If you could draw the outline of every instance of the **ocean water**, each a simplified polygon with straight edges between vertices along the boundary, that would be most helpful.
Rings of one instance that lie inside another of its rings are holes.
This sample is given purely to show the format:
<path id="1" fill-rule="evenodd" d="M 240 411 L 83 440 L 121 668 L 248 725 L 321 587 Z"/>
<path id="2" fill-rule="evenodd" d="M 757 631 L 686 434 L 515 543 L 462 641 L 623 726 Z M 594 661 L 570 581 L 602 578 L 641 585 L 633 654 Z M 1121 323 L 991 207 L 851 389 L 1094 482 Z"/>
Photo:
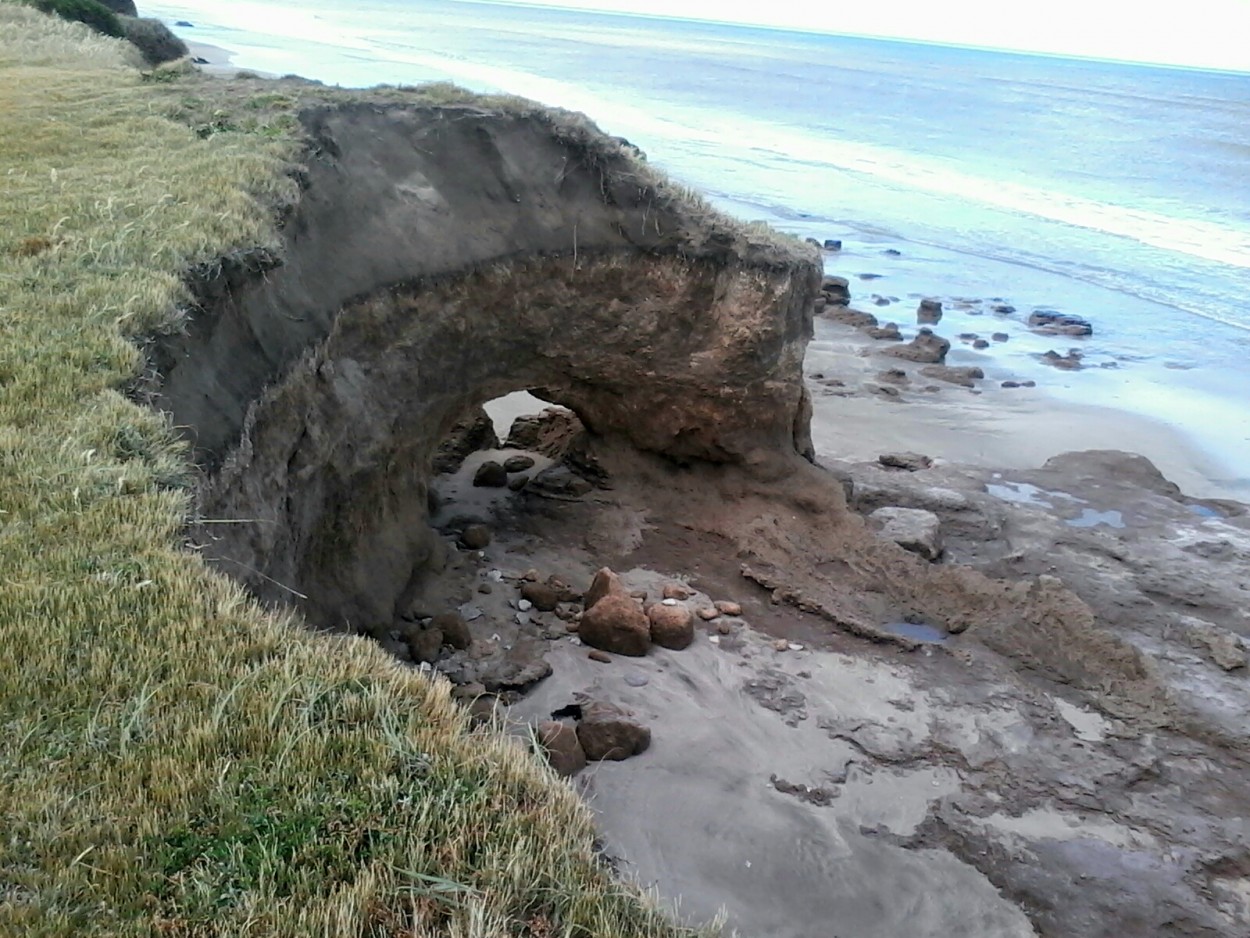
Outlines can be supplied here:
<path id="1" fill-rule="evenodd" d="M 180 34 L 230 49 L 237 65 L 349 85 L 450 80 L 477 90 L 505 91 L 586 112 L 610 133 L 626 136 L 674 176 L 703 190 L 730 213 L 768 221 L 802 236 L 842 238 L 846 248 L 826 268 L 851 278 L 858 305 L 908 324 L 916 295 L 1003 299 L 1020 312 L 1004 320 L 970 310 L 947 312 L 943 333 L 1009 331 L 1013 341 L 984 356 L 958 346 L 953 363 L 985 365 L 991 377 L 1035 378 L 1057 397 L 1121 408 L 1178 425 L 1221 466 L 1225 484 L 1250 486 L 1250 74 L 1174 69 L 631 16 L 450 0 L 374 0 L 346 5 L 317 0 L 217 3 L 190 1 L 144 5 L 145 14 L 194 23 Z M 1097 332 L 1088 340 L 1044 339 L 1026 332 L 1019 321 L 1037 306 L 1090 318 Z M 1080 346 L 1092 368 L 1059 374 L 1036 361 L 1038 352 Z M 877 311 L 870 294 L 898 297 L 899 303 Z"/>

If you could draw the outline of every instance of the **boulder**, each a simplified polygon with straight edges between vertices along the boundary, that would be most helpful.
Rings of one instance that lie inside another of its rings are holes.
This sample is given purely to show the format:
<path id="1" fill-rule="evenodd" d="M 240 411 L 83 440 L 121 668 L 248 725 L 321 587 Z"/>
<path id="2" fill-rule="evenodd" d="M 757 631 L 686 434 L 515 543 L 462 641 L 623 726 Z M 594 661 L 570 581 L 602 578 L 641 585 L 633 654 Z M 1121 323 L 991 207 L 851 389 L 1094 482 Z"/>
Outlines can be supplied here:
<path id="1" fill-rule="evenodd" d="M 527 486 L 530 480 L 529 474 L 522 474 L 510 478 L 507 485 L 508 489 L 513 492 L 519 492 Z"/>
<path id="2" fill-rule="evenodd" d="M 442 649 L 444 638 L 440 629 L 429 627 L 416 627 L 409 630 L 404 637 L 412 660 L 416 663 L 432 663 L 437 660 Z"/>
<path id="3" fill-rule="evenodd" d="M 545 612 L 555 611 L 561 600 L 561 591 L 548 583 L 530 582 L 524 582 L 521 587 L 520 593 L 522 598 L 532 603 L 535 609 Z"/>
<path id="4" fill-rule="evenodd" d="M 515 455 L 506 459 L 503 465 L 505 471 L 511 474 L 524 471 L 531 468 L 535 465 L 535 461 L 533 457 L 526 455 Z"/>
<path id="5" fill-rule="evenodd" d="M 931 468 L 933 464 L 933 459 L 925 455 L 911 452 L 882 453 L 878 457 L 879 464 L 887 468 L 904 470 L 911 472 Z"/>
<path id="6" fill-rule="evenodd" d="M 972 344 L 973 348 L 979 350 L 987 348 L 990 346 L 989 340 L 979 339 L 974 340 Z"/>
<path id="7" fill-rule="evenodd" d="M 497 448 L 500 443 L 495 433 L 493 422 L 482 407 L 478 407 L 475 411 L 455 424 L 439 446 L 433 459 L 432 468 L 435 473 L 444 474 L 456 471 L 470 454 L 478 451 Z"/>
<path id="8" fill-rule="evenodd" d="M 598 601 L 611 593 L 618 593 L 624 595 L 629 595 L 618 575 L 609 568 L 604 567 L 597 571 L 583 597 L 583 602 L 586 609 L 592 608 Z"/>
<path id="9" fill-rule="evenodd" d="M 643 752 L 649 747 L 651 739 L 650 730 L 638 722 L 632 713 L 620 707 L 602 702 L 593 702 L 582 706 L 582 715 L 576 730 L 578 739 L 587 758 L 592 761 L 621 761 Z"/>
<path id="10" fill-rule="evenodd" d="M 689 646 L 694 641 L 694 615 L 685 604 L 667 605 L 661 603 L 651 606 L 648 615 L 651 641 L 656 645 L 673 650 L 680 650 Z"/>
<path id="11" fill-rule="evenodd" d="M 1031 329 L 1039 334 L 1049 335 L 1087 336 L 1093 333 L 1092 324 L 1081 317 L 1050 310 L 1034 310 L 1028 318 L 1027 323 Z"/>
<path id="12" fill-rule="evenodd" d="M 822 278 L 821 292 L 833 305 L 845 305 L 850 301 L 849 281 L 845 278 L 827 275 Z"/>
<path id="13" fill-rule="evenodd" d="M 941 301 L 930 298 L 925 298 L 920 301 L 917 311 L 917 321 L 920 323 L 937 324 L 942 318 L 943 310 Z"/>
<path id="14" fill-rule="evenodd" d="M 934 333 L 929 328 L 922 328 L 912 341 L 903 345 L 885 349 L 883 354 L 919 363 L 942 364 L 950 348 L 950 342 Z"/>
<path id="15" fill-rule="evenodd" d="M 1004 342 L 1008 341 L 1010 337 L 1007 333 L 997 332 L 998 333 L 993 333 L 991 337 L 994 342 Z"/>
<path id="16" fill-rule="evenodd" d="M 921 374 L 926 377 L 969 388 L 975 387 L 975 381 L 985 378 L 983 370 L 977 367 L 955 367 L 943 365 L 929 365 L 921 369 Z"/>
<path id="17" fill-rule="evenodd" d="M 577 729 L 569 724 L 553 721 L 549 721 L 538 724 L 537 737 L 550 765 L 562 777 L 572 777 L 587 766 L 587 757 L 579 740 Z"/>
<path id="18" fill-rule="evenodd" d="M 474 524 L 466 526 L 460 537 L 460 544 L 468 550 L 478 550 L 483 549 L 491 544 L 492 536 L 490 528 L 483 524 Z"/>
<path id="19" fill-rule="evenodd" d="M 1001 315 L 1008 315 L 1016 311 L 1015 307 L 1008 304 L 999 303 L 997 304 L 993 304 L 990 308 L 993 313 Z"/>
<path id="20" fill-rule="evenodd" d="M 842 249 L 842 241 L 838 239 L 826 239 L 823 246 L 826 251 L 837 252 Z"/>
<path id="21" fill-rule="evenodd" d="M 431 621 L 430 628 L 440 632 L 442 642 L 457 650 L 468 649 L 472 643 L 472 637 L 469 626 L 462 616 L 457 613 L 445 613 L 434 617 Z"/>
<path id="22" fill-rule="evenodd" d="M 646 655 L 651 643 L 649 621 L 636 601 L 622 592 L 612 592 L 597 601 L 582 614 L 578 632 L 583 644 L 616 654 L 639 657 Z"/>
<path id="23" fill-rule="evenodd" d="M 473 480 L 473 485 L 479 487 L 505 487 L 508 483 L 508 474 L 501 464 L 493 460 L 487 460 L 480 465 L 476 471 Z"/>
<path id="24" fill-rule="evenodd" d="M 943 552 L 940 521 L 937 515 L 930 511 L 920 509 L 896 507 L 884 507 L 873 511 L 868 517 L 869 522 L 876 527 L 881 535 L 902 547 L 931 561 L 936 560 Z"/>
<path id="25" fill-rule="evenodd" d="M 523 449 L 556 459 L 561 457 L 574 439 L 584 432 L 583 424 L 571 410 L 561 407 L 548 407 L 539 414 L 518 416 L 512 423 L 504 445 L 509 448 Z"/>

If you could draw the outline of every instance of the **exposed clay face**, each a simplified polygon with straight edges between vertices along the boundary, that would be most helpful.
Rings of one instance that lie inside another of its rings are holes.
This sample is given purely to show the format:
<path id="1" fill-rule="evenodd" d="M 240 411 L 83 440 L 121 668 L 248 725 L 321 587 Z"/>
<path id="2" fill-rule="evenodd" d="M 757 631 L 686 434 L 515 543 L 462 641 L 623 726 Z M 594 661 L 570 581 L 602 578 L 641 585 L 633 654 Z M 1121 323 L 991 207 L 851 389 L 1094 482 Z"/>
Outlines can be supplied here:
<path id="1" fill-rule="evenodd" d="M 208 553 L 265 598 L 298 601 L 314 624 L 365 629 L 391 621 L 416 569 L 436 558 L 439 548 L 425 521 L 430 460 L 440 440 L 468 410 L 509 391 L 530 388 L 574 410 L 595 437 L 681 463 L 693 461 L 763 467 L 775 474 L 810 453 L 801 363 L 820 275 L 812 253 L 745 230 L 695 203 L 658 190 L 651 174 L 616 143 L 557 117 L 495 113 L 466 108 L 348 108 L 310 112 L 303 118 L 314 141 L 303 198 L 286 224 L 284 264 L 261 275 L 227 275 L 204 287 L 205 308 L 168 364 L 160 404 L 192 432 L 201 462 L 214 470 L 201 502 L 208 518 L 260 520 L 213 527 Z"/>

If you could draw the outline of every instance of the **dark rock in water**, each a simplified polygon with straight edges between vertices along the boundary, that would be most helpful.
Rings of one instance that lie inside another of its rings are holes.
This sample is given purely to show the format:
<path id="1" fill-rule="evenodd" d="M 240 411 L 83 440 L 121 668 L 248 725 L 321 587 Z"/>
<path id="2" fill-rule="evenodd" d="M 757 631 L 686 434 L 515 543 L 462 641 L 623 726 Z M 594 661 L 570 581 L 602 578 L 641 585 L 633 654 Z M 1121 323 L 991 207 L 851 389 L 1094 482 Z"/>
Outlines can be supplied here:
<path id="1" fill-rule="evenodd" d="M 902 252 L 896 249 L 890 248 L 891 249 L 886 249 L 882 252 L 884 255 L 894 257 L 901 256 Z"/>
<path id="2" fill-rule="evenodd" d="M 554 721 L 539 723 L 537 730 L 538 740 L 552 768 L 562 777 L 572 777 L 587 766 L 587 758 L 579 740 L 576 728 L 570 725 Z"/>
<path id="3" fill-rule="evenodd" d="M 939 364 L 943 362 L 950 348 L 949 341 L 935 334 L 929 328 L 922 328 L 917 336 L 910 343 L 884 350 L 884 354 L 920 363 Z"/>
<path id="4" fill-rule="evenodd" d="M 1021 383 L 1012 380 L 1009 380 L 1001 382 L 1001 388 L 1012 389 L 1021 387 Z"/>
<path id="5" fill-rule="evenodd" d="M 961 341 L 970 342 L 975 340 L 980 337 L 975 333 L 961 333 L 957 336 Z"/>
<path id="6" fill-rule="evenodd" d="M 582 706 L 582 715 L 577 726 L 577 736 L 588 759 L 592 761 L 610 760 L 620 761 L 643 752 L 649 747 L 651 740 L 650 730 L 638 722 L 632 713 L 618 706 L 601 702 L 592 702 Z"/>
<path id="7" fill-rule="evenodd" d="M 942 365 L 930 365 L 921 369 L 921 374 L 927 377 L 968 388 L 974 388 L 976 380 L 984 379 L 984 372 L 979 367 L 953 367 Z"/>
<path id="8" fill-rule="evenodd" d="M 1065 370 L 1078 370 L 1083 367 L 1082 362 L 1082 354 L 1073 348 L 1064 356 L 1053 350 L 1049 350 L 1039 357 L 1043 362 L 1057 368 Z"/>
<path id="9" fill-rule="evenodd" d="M 455 424 L 439 447 L 434 457 L 432 466 L 435 473 L 444 474 L 456 471 L 470 454 L 478 451 L 497 448 L 500 443 L 495 433 L 493 422 L 485 410 L 480 407 Z"/>
<path id="10" fill-rule="evenodd" d="M 905 370 L 897 368 L 893 368 L 882 371 L 877 374 L 877 380 L 889 383 L 898 384 L 907 384 L 910 380 Z"/>
<path id="11" fill-rule="evenodd" d="M 926 455 L 908 452 L 882 454 L 878 456 L 878 462 L 885 467 L 913 472 L 931 468 L 933 464 L 932 459 Z"/>
<path id="12" fill-rule="evenodd" d="M 987 348 L 990 346 L 990 342 L 984 339 L 977 338 L 972 344 L 973 348 L 978 350 Z"/>
<path id="13" fill-rule="evenodd" d="M 812 245 L 820 249 L 822 246 L 821 242 L 817 239 L 811 237 L 807 237 L 803 240 L 807 243 Z"/>
<path id="14" fill-rule="evenodd" d="M 473 480 L 473 485 L 479 487 L 505 487 L 508 482 L 508 473 L 501 464 L 492 460 L 487 460 L 480 465 L 476 471 Z"/>
<path id="15" fill-rule="evenodd" d="M 1008 304 L 1001 303 L 997 303 L 990 306 L 992 313 L 1003 315 L 1008 315 L 1016 311 L 1015 307 Z"/>
<path id="16" fill-rule="evenodd" d="M 999 333 L 993 333 L 991 337 L 994 342 L 1005 342 L 1009 340 L 1010 336 L 1005 333 L 997 332 Z"/>
<path id="17" fill-rule="evenodd" d="M 896 323 L 887 323 L 886 325 L 878 327 L 869 327 L 863 329 L 864 333 L 873 339 L 887 341 L 902 341 L 903 338 Z"/>
<path id="18" fill-rule="evenodd" d="M 1027 323 L 1031 329 L 1039 334 L 1050 335 L 1088 336 L 1093 333 L 1092 325 L 1086 320 L 1081 317 L 1049 310 L 1035 310 L 1029 317 Z"/>
<path id="19" fill-rule="evenodd" d="M 917 310 L 917 321 L 922 323 L 937 324 L 942 318 L 943 310 L 941 301 L 930 298 L 926 298 L 921 300 Z"/>
<path id="20" fill-rule="evenodd" d="M 534 458 L 526 455 L 514 455 L 505 460 L 503 464 L 505 471 L 511 474 L 532 468 L 535 464 Z"/>
<path id="21" fill-rule="evenodd" d="M 875 273 L 861 273 L 856 276 L 861 280 L 868 281 L 879 279 L 884 275 Z"/>
<path id="22" fill-rule="evenodd" d="M 824 249 L 832 252 L 836 252 L 842 250 L 842 241 L 838 239 L 826 239 L 824 242 Z"/>
<path id="23" fill-rule="evenodd" d="M 579 637 L 587 645 L 617 654 L 639 657 L 646 655 L 651 643 L 649 620 L 635 600 L 625 594 L 613 592 L 600 599 L 584 612 L 578 630 Z"/>
<path id="24" fill-rule="evenodd" d="M 445 613 L 432 618 L 429 629 L 440 631 L 443 643 L 457 650 L 464 650 L 469 648 L 472 642 L 472 638 L 468 623 L 457 613 Z"/>
<path id="25" fill-rule="evenodd" d="M 491 543 L 492 535 L 489 527 L 483 524 L 473 524 L 466 527 L 460 537 L 460 544 L 468 550 L 482 550 Z"/>
<path id="26" fill-rule="evenodd" d="M 877 326 L 878 321 L 874 315 L 847 307 L 827 307 L 822 314 L 825 318 L 859 328 Z"/>
<path id="27" fill-rule="evenodd" d="M 179 20 L 174 24 L 178 27 L 183 28 L 194 28 L 194 24 L 188 21 L 184 20 Z"/>
<path id="28" fill-rule="evenodd" d="M 875 296 L 874 301 L 875 305 L 880 306 L 886 306 L 890 305 L 891 301 L 887 298 L 882 296 Z"/>
<path id="29" fill-rule="evenodd" d="M 1021 387 L 1027 388 L 1031 388 L 1036 387 L 1036 382 L 1032 380 L 1027 380 L 1021 383 Z"/>
<path id="30" fill-rule="evenodd" d="M 192 60 L 193 63 L 199 65 L 206 65 L 210 64 L 208 59 L 201 57 L 196 56 Z"/>

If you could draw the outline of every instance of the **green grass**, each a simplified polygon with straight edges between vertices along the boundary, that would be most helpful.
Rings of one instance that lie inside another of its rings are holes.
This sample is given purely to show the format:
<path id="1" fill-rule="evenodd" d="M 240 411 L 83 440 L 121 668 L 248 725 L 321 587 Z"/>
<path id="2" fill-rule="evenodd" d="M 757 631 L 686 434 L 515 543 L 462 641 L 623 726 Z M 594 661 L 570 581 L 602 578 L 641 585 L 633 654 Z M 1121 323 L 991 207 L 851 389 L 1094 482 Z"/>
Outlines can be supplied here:
<path id="1" fill-rule="evenodd" d="M 594 853 L 589 811 L 529 753 L 494 731 L 471 731 L 444 687 L 400 666 L 367 640 L 311 634 L 287 616 L 263 612 L 232 582 L 207 567 L 181 538 L 192 502 L 185 448 L 164 420 L 123 394 L 144 365 L 132 339 L 180 327 L 184 272 L 234 252 L 278 248 L 273 212 L 294 195 L 288 172 L 300 151 L 292 115 L 296 96 L 279 83 L 209 81 L 184 69 L 140 74 L 129 46 L 7 1 L 0 5 L 0 608 L 0 936 L 674 936 L 684 934 L 632 887 L 616 883 Z M 270 96 L 253 108 L 241 104 L 252 93 Z"/>

